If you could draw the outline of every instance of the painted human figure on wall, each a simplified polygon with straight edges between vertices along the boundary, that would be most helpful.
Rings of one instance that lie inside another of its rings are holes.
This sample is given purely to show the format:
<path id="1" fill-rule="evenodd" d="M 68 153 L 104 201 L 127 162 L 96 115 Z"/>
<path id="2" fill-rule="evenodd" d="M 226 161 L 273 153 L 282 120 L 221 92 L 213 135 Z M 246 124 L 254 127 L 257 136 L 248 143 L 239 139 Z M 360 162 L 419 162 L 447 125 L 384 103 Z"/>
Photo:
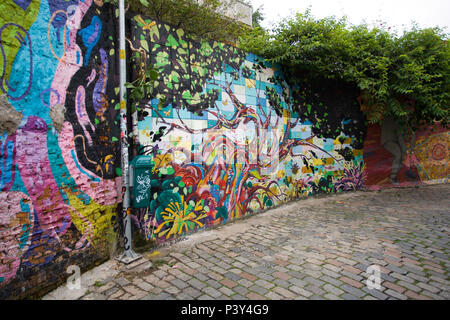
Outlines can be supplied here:
<path id="1" fill-rule="evenodd" d="M 386 118 L 381 125 L 375 124 L 367 126 L 367 136 L 364 142 L 364 161 L 366 165 L 367 178 L 366 183 L 366 187 L 378 189 L 381 186 L 397 185 L 410 186 L 423 183 L 445 183 L 448 179 L 448 162 L 444 160 L 448 155 L 449 132 L 437 122 L 434 126 L 422 128 L 416 131 L 398 130 L 400 126 L 395 120 Z M 360 101 L 361 109 L 367 112 L 367 106 L 364 101 Z"/>
<path id="2" fill-rule="evenodd" d="M 406 167 L 408 168 L 405 174 L 407 177 L 413 180 L 418 180 L 420 179 L 418 173 L 418 168 L 420 165 L 414 151 L 416 146 L 416 133 L 417 132 L 413 131 L 410 134 L 410 140 L 409 147 L 407 150 L 407 154 L 404 162 Z"/>
<path id="3" fill-rule="evenodd" d="M 392 184 L 399 184 L 398 179 L 398 174 L 402 166 L 402 162 L 406 155 L 407 150 L 402 127 L 400 125 L 397 121 L 392 118 L 385 118 L 382 124 L 381 131 L 381 144 L 387 151 L 391 153 L 394 158 L 392 162 L 391 173 L 389 177 L 389 182 Z"/>
<path id="4" fill-rule="evenodd" d="M 392 184 L 398 185 L 399 183 L 398 175 L 403 166 L 406 168 L 405 175 L 408 179 L 414 180 L 418 180 L 417 169 L 418 162 L 414 154 L 414 150 L 416 142 L 416 135 L 414 131 L 408 132 L 395 120 L 391 118 L 386 118 L 383 122 L 381 128 L 381 144 L 394 158 L 392 162 L 391 173 L 389 177 L 389 183 Z"/>

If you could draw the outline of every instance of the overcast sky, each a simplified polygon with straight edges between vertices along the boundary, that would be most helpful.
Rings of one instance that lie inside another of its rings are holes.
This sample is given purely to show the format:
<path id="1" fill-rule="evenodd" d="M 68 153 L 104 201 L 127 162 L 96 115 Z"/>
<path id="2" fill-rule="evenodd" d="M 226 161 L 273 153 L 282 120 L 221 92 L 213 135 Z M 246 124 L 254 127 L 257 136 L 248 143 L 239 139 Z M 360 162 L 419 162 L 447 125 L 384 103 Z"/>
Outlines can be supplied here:
<path id="1" fill-rule="evenodd" d="M 286 17 L 295 11 L 299 11 L 304 12 L 310 5 L 312 14 L 317 18 L 321 18 L 333 15 L 337 17 L 347 16 L 350 23 L 359 24 L 364 20 L 369 24 L 378 24 L 383 21 L 393 28 L 400 31 L 411 25 L 411 21 L 417 22 L 420 27 L 446 27 L 446 32 L 450 32 L 450 0 L 370 0 L 265 0 L 251 0 L 254 10 L 256 10 L 260 5 L 264 5 L 263 11 L 265 18 L 263 25 L 265 27 L 270 27 L 273 22 L 278 21 L 280 17 Z"/>

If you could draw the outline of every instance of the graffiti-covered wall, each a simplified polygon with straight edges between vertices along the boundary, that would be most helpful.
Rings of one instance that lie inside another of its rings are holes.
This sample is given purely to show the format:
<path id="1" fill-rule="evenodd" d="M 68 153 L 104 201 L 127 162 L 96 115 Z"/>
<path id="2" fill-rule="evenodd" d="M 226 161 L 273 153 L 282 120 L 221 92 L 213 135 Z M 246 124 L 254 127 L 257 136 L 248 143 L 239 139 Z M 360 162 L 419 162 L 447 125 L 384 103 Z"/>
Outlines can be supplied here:
<path id="1" fill-rule="evenodd" d="M 377 189 L 381 187 L 404 186 L 409 186 L 421 184 L 448 183 L 450 175 L 449 168 L 450 132 L 437 123 L 436 125 L 408 134 L 404 133 L 389 141 L 384 137 L 388 128 L 382 125 L 377 125 L 369 126 L 367 130 L 367 137 L 364 143 L 364 160 L 366 164 L 367 179 L 366 184 L 369 188 Z M 396 182 L 390 179 L 392 175 L 396 175 Z M 402 156 L 400 160 L 395 160 L 398 155 Z M 395 150 L 396 145 L 398 150 Z M 398 164 L 396 168 L 396 161 Z"/>
<path id="2" fill-rule="evenodd" d="M 0 187 L 0 298 L 17 297 L 35 292 L 68 276 L 66 270 L 68 265 L 78 265 L 82 270 L 98 260 L 109 256 L 109 243 L 114 241 L 114 223 L 117 205 L 121 197 L 118 175 L 120 175 L 118 100 L 115 33 L 116 27 L 113 9 L 103 6 L 102 0 L 1 0 L 0 5 Z"/>
<path id="3" fill-rule="evenodd" d="M 213 41 L 202 41 L 185 35 L 184 31 L 137 15 L 132 21 L 131 32 L 135 47 L 146 51 L 153 65 L 160 70 L 161 77 L 157 83 L 157 93 L 167 97 L 163 104 L 157 98 L 138 110 L 138 124 L 140 153 L 153 156 L 154 164 L 151 178 L 137 182 L 152 186 L 149 206 L 137 214 L 137 224 L 147 237 L 163 242 L 204 227 L 219 224 L 277 206 L 287 201 L 310 195 L 356 189 L 362 186 L 364 177 L 363 169 L 362 146 L 365 131 L 363 118 L 355 98 L 353 107 L 339 106 L 338 99 L 343 95 L 338 90 L 334 92 L 336 100 L 325 106 L 321 99 L 303 104 L 298 112 L 292 112 L 293 92 L 279 68 L 229 45 Z"/>
<path id="4" fill-rule="evenodd" d="M 139 232 L 148 239 L 155 239 L 160 243 L 173 240 L 184 234 L 244 217 L 298 198 L 319 194 L 356 190 L 365 184 L 385 184 L 393 163 L 389 153 L 381 146 L 384 134 L 380 127 L 367 127 L 357 99 L 359 92 L 338 83 L 313 83 L 290 86 L 281 69 L 252 54 L 222 43 L 192 38 L 177 28 L 139 16 L 129 19 L 129 36 L 134 49 L 144 50 L 149 60 L 160 72 L 160 78 L 155 82 L 157 98 L 141 104 L 135 111 L 137 140 L 128 140 L 138 154 L 151 156 L 154 165 L 150 176 L 141 177 L 133 187 L 151 191 L 147 208 L 134 210 L 132 218 Z M 120 140 L 128 138 L 120 132 L 120 110 L 118 80 L 117 10 L 99 0 L 1 0 L 0 6 L 0 299 L 15 298 L 37 294 L 66 278 L 68 266 L 75 265 L 84 269 L 109 256 L 117 241 L 117 211 L 122 200 Z M 399 167 L 399 179 L 448 181 L 448 132 L 440 128 L 437 133 L 421 132 L 406 147 L 416 153 L 409 168 Z M 134 72 L 135 63 L 129 59 L 129 71 Z"/>

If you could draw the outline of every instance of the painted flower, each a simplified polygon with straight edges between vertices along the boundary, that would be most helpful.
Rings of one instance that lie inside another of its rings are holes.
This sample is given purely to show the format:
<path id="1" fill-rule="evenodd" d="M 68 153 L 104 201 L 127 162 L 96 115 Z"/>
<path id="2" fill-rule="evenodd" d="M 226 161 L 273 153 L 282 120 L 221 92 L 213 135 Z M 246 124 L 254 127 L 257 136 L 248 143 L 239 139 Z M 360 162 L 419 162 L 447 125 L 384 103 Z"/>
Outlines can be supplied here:
<path id="1" fill-rule="evenodd" d="M 359 162 L 359 164 L 353 163 L 350 165 L 344 165 L 344 172 L 343 176 L 336 180 L 335 179 L 334 190 L 337 191 L 352 191 L 360 189 L 364 184 L 364 183 L 367 178 L 367 173 L 365 170 L 365 166 L 363 162 Z"/>
<path id="2" fill-rule="evenodd" d="M 204 201 L 201 200 L 196 202 L 192 201 L 188 203 L 184 201 L 184 196 L 181 196 L 181 202 L 171 202 L 165 210 L 161 214 L 163 221 L 154 232 L 160 237 L 166 236 L 167 239 L 172 236 L 193 230 L 197 226 L 202 227 L 205 225 L 200 221 L 208 216 L 203 207 Z M 168 227 L 166 229 L 162 230 L 164 227 Z"/>

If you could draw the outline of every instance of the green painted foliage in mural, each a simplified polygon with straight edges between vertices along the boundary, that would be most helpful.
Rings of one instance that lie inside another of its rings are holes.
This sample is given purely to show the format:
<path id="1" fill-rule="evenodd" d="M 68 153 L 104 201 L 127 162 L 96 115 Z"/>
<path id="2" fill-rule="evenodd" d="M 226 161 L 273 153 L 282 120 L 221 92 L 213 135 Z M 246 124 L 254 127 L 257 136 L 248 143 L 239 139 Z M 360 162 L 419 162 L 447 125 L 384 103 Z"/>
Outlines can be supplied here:
<path id="1" fill-rule="evenodd" d="M 143 48 L 150 53 L 151 61 L 159 71 L 161 80 L 157 84 L 155 91 L 167 97 L 163 107 L 171 105 L 177 108 L 182 108 L 200 113 L 204 110 L 214 106 L 214 100 L 217 96 L 215 92 L 203 92 L 206 81 L 223 72 L 224 64 L 238 71 L 244 61 L 245 53 L 234 46 L 225 46 L 217 41 L 195 40 L 189 37 L 181 30 L 159 22 L 158 23 L 137 15 L 132 21 L 134 46 Z M 151 48 L 146 49 L 149 43 Z"/>
<path id="2" fill-rule="evenodd" d="M 0 3 L 0 10 L 1 44 L 4 51 L 0 54 L 0 58 L 4 59 L 6 65 L 0 62 L 0 74 L 2 74 L 2 79 L 8 79 L 14 62 L 15 57 L 22 45 L 18 38 L 24 39 L 23 43 L 26 43 L 27 38 L 25 32 L 28 32 L 29 29 L 35 21 L 38 15 L 40 6 L 40 0 L 32 0 L 26 8 L 25 10 L 22 8 L 12 0 L 2 0 Z M 3 87 L 6 84 L 2 83 Z"/>

